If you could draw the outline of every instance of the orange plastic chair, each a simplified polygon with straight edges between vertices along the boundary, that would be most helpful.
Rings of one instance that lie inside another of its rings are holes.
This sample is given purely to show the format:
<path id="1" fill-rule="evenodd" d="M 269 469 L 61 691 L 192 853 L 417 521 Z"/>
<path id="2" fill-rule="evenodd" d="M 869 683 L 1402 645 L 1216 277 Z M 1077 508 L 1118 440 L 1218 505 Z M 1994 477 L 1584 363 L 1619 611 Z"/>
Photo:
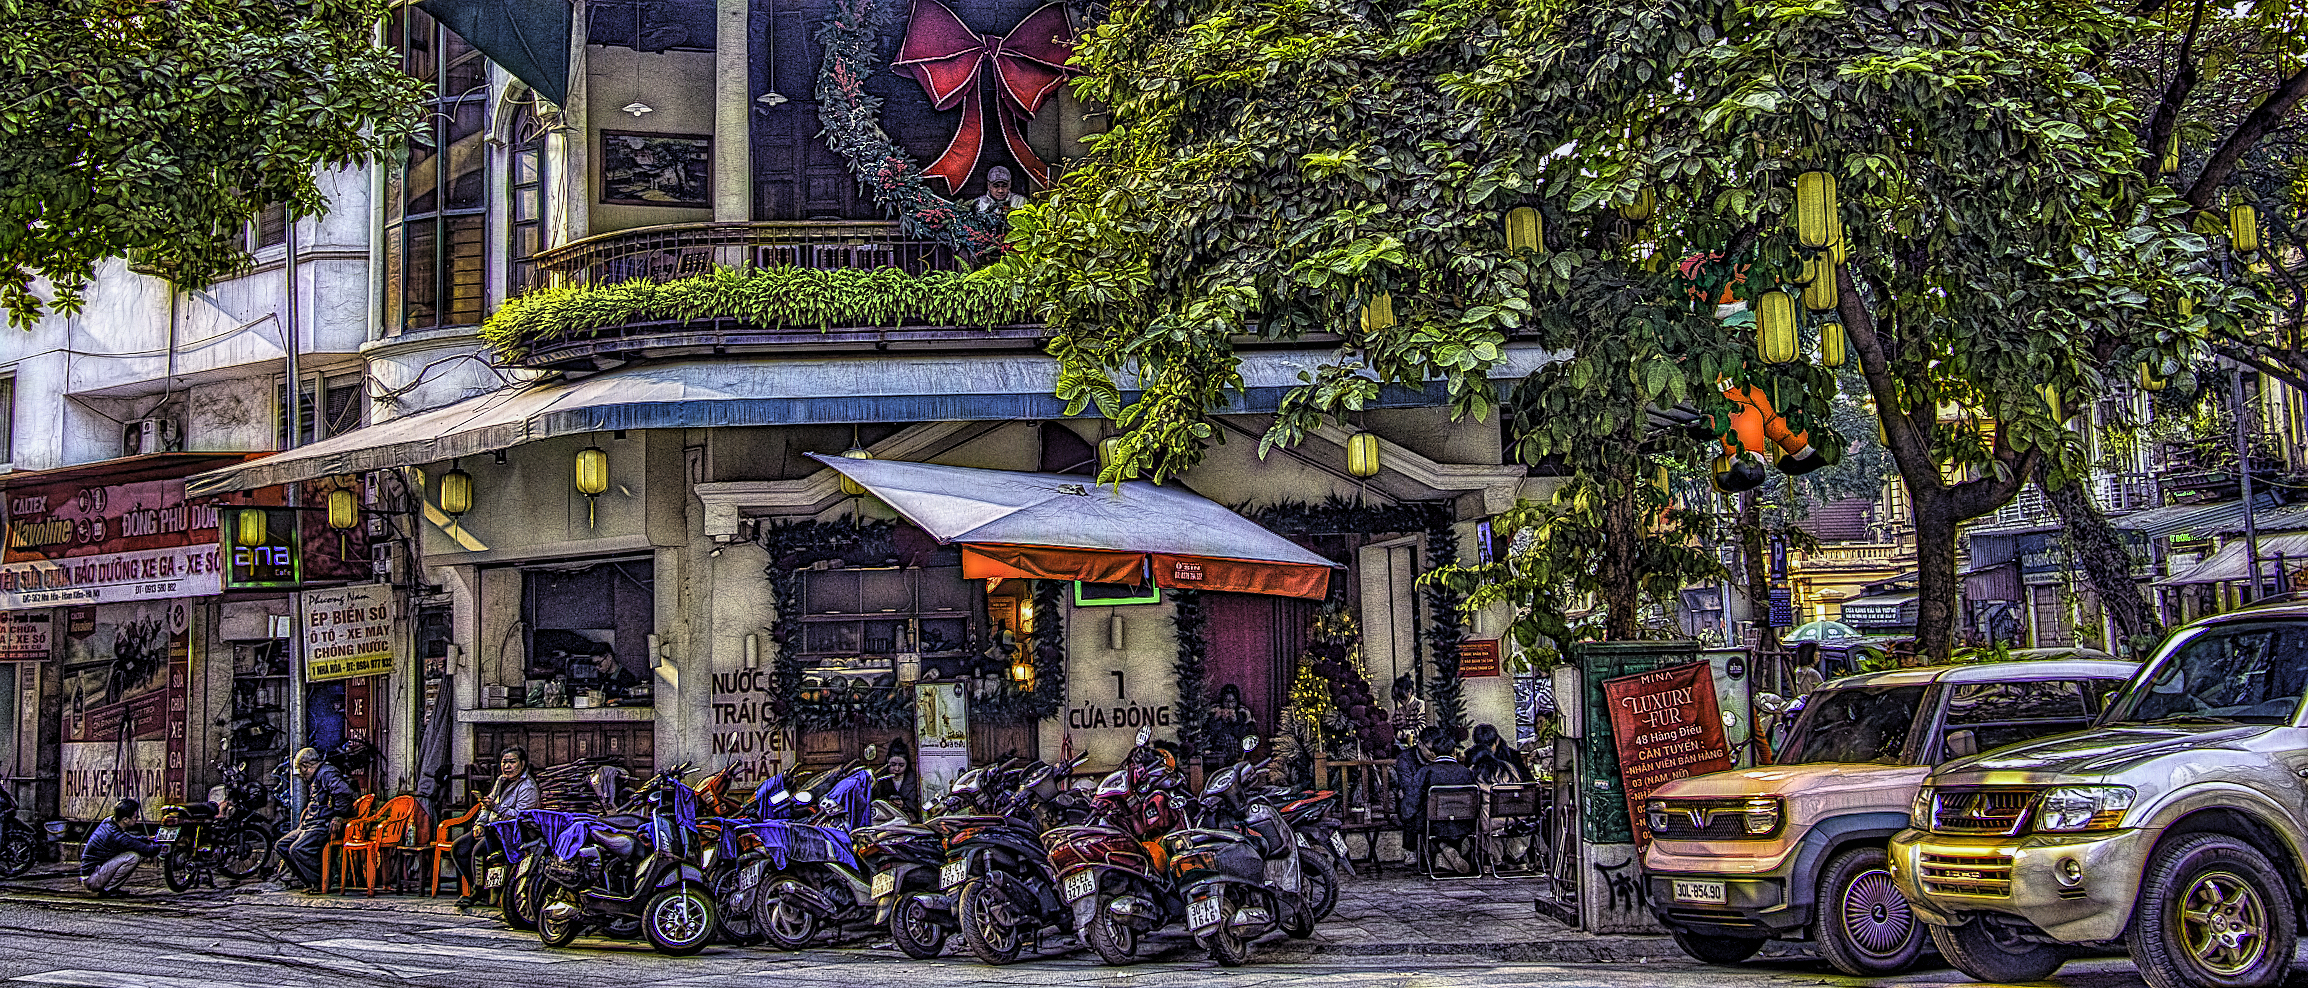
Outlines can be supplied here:
<path id="1" fill-rule="evenodd" d="M 341 834 L 325 844 L 321 857 L 321 872 L 318 890 L 325 893 L 330 889 L 331 862 L 337 862 L 339 872 L 343 872 L 343 845 L 364 830 L 376 797 L 372 794 L 363 794 L 356 799 L 352 817 L 347 821 Z"/>
<path id="2" fill-rule="evenodd" d="M 442 821 L 437 825 L 432 845 L 432 860 L 427 895 L 435 898 L 439 894 L 443 859 L 455 851 L 455 839 L 450 835 L 453 828 L 471 825 L 476 818 L 481 804 L 477 801 L 460 816 Z M 471 895 L 470 884 L 460 877 L 460 896 Z"/>
<path id="3" fill-rule="evenodd" d="M 370 818 L 364 832 L 356 839 L 348 828 L 347 838 L 341 850 L 344 860 L 340 862 L 340 869 L 346 877 L 344 890 L 349 891 L 349 877 L 351 873 L 351 859 L 357 856 L 363 860 L 367 895 L 372 897 L 376 894 L 377 874 L 384 851 L 398 847 L 408 836 L 412 827 L 417 825 L 422 806 L 415 796 L 398 796 L 386 802 L 381 810 Z"/>

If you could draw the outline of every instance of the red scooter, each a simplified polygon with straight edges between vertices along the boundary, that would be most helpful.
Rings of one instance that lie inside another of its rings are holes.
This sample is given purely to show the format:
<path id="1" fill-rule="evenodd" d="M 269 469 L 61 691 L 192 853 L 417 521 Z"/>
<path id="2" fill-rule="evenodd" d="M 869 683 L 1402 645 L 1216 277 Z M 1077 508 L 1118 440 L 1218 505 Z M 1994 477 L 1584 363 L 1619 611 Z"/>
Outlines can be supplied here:
<path id="1" fill-rule="evenodd" d="M 1055 828 L 1043 836 L 1051 868 L 1074 920 L 1074 928 L 1107 965 L 1121 966 L 1134 961 L 1144 935 L 1184 917 L 1184 906 L 1167 877 L 1160 837 L 1184 825 L 1184 818 L 1171 799 L 1183 780 L 1172 755 L 1149 747 L 1150 731 L 1141 727 L 1135 746 L 1119 769 L 1107 776 L 1094 792 L 1091 818 L 1087 824 Z"/>

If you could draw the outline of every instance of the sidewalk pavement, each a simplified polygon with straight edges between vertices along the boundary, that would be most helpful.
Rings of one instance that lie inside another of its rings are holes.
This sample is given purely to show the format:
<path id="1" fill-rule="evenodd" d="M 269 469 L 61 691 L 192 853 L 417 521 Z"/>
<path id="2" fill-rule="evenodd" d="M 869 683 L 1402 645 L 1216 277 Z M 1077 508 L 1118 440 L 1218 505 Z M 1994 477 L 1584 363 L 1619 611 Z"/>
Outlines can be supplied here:
<path id="1" fill-rule="evenodd" d="M 1540 883 L 1531 880 L 1486 878 L 1438 881 L 1397 872 L 1381 878 L 1357 877 L 1344 882 L 1339 906 L 1308 941 L 1269 940 L 1260 950 L 1319 956 L 1466 956 L 1520 963 L 1625 964 L 1690 961 L 1665 935 L 1594 934 L 1572 929 L 1538 911 L 1533 900 Z M 364 910 L 495 919 L 495 908 L 457 909 L 453 896 L 330 894 L 272 891 L 254 882 L 176 894 L 165 889 L 156 868 L 144 867 L 131 879 L 130 888 L 143 903 L 178 901 L 217 908 L 238 902 L 268 906 L 328 910 Z M 0 897 L 28 891 L 67 898 L 86 898 L 73 865 L 46 865 L 23 877 L 0 885 Z M 1811 956 L 1804 944 L 1768 944 L 1764 956 Z"/>

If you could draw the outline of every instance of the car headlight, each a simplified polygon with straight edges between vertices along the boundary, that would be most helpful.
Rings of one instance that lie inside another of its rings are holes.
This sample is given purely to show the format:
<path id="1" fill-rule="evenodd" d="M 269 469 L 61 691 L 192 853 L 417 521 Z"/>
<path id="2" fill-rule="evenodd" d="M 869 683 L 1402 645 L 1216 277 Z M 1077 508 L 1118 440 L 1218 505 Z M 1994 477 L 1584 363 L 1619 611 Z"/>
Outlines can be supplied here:
<path id="1" fill-rule="evenodd" d="M 2075 786 L 2049 788 L 2038 799 L 2035 829 L 2040 832 L 2072 832 L 2116 829 L 2121 823 L 2125 812 L 2133 803 L 2134 789 L 2122 786 Z"/>
<path id="2" fill-rule="evenodd" d="M 1781 800 L 1777 797 L 1756 797 L 1747 799 L 1743 806 L 1745 829 L 1749 836 L 1763 836 L 1776 832 L 1782 821 Z"/>
<path id="3" fill-rule="evenodd" d="M 1667 806 L 1663 801 L 1653 800 L 1647 803 L 1645 816 L 1648 829 L 1654 836 L 1664 834 L 1669 825 Z"/>
<path id="4" fill-rule="evenodd" d="M 1933 790 L 1928 787 L 1919 788 L 1911 804 L 1910 813 L 1910 827 L 1921 830 L 1930 830 L 1932 826 L 1931 811 L 1933 803 Z"/>

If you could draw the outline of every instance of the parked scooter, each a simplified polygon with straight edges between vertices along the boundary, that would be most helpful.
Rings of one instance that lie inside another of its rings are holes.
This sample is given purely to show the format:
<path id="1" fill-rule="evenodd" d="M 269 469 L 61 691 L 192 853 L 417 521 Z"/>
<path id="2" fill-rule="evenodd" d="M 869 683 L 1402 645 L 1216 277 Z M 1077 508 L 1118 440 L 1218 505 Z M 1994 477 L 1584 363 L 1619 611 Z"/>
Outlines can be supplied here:
<path id="1" fill-rule="evenodd" d="M 968 949 L 984 963 L 998 965 L 1014 962 L 1047 929 L 1074 930 L 1073 913 L 1062 900 L 1041 839 L 1042 803 L 1051 795 L 1040 792 L 1047 783 L 1064 777 L 1087 758 L 1086 754 L 1058 767 L 1039 762 L 1028 768 L 1011 795 L 991 806 L 997 819 L 959 828 L 948 842 L 948 863 L 940 878 L 951 884 L 957 862 L 964 880 L 956 897 L 956 918 Z"/>
<path id="2" fill-rule="evenodd" d="M 1106 964 L 1120 966 L 1134 960 L 1145 935 L 1183 917 L 1183 906 L 1160 862 L 1160 837 L 1185 823 L 1169 792 L 1183 783 L 1173 756 L 1149 747 L 1151 731 L 1141 727 L 1135 746 L 1118 769 L 1101 781 L 1092 798 L 1092 814 L 1088 823 L 1054 828 L 1042 837 L 1076 930 Z"/>
<path id="3" fill-rule="evenodd" d="M 268 820 L 258 815 L 272 803 L 270 794 L 250 778 L 244 762 L 225 769 L 225 783 L 211 789 L 208 800 L 161 807 L 158 815 L 160 824 L 152 839 L 163 848 L 159 855 L 164 882 L 172 891 L 183 892 L 197 886 L 214 887 L 217 875 L 240 881 L 265 872 L 273 853 L 273 831 Z"/>
<path id="4" fill-rule="evenodd" d="M 1252 941 L 1277 928 L 1296 939 L 1313 935 L 1314 915 L 1302 893 L 1303 870 L 1297 839 L 1280 812 L 1266 800 L 1249 796 L 1251 782 L 1270 762 L 1241 762 L 1211 776 L 1198 803 L 1200 826 L 1175 831 L 1162 838 L 1172 883 L 1186 903 L 1186 928 L 1219 964 L 1232 968 L 1248 962 Z M 1260 742 L 1255 737 L 1243 739 L 1246 757 Z"/>
<path id="5" fill-rule="evenodd" d="M 875 910 L 872 873 L 863 867 L 854 852 L 852 833 L 869 826 L 873 813 L 871 772 L 862 768 L 846 772 L 821 796 L 810 801 L 817 811 L 806 820 L 777 820 L 752 826 L 775 871 L 752 904 L 757 926 L 772 943 L 786 950 L 804 949 L 826 931 L 871 917 Z"/>
<path id="6" fill-rule="evenodd" d="M 1300 793 L 1270 791 L 1268 795 L 1291 828 L 1297 840 L 1305 883 L 1304 894 L 1309 901 L 1315 920 L 1320 921 L 1332 914 L 1339 900 L 1340 875 L 1353 875 L 1351 857 L 1339 828 L 1338 795 L 1335 791 L 1322 790 Z"/>
<path id="7" fill-rule="evenodd" d="M 0 783 L 0 878 L 14 878 L 31 870 L 42 856 L 43 832 L 20 818 L 17 813 L 17 805 L 6 785 Z"/>
<path id="8" fill-rule="evenodd" d="M 588 928 L 614 937 L 644 936 L 660 952 L 677 956 L 692 955 L 711 942 L 718 931 L 718 908 L 699 865 L 694 793 L 679 780 L 690 770 L 686 764 L 656 775 L 637 795 L 647 812 L 641 817 L 535 812 L 551 836 L 551 849 L 539 872 L 544 884 L 537 930 L 546 946 L 563 947 Z"/>

